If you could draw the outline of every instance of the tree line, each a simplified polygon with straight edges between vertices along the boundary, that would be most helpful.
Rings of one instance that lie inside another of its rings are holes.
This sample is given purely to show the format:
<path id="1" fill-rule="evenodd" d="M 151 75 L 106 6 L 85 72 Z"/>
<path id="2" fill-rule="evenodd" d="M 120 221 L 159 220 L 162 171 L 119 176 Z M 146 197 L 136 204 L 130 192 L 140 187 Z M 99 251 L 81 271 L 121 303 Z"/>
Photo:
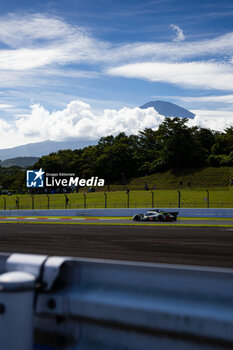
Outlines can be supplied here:
<path id="1" fill-rule="evenodd" d="M 34 165 L 34 168 L 42 168 L 50 172 L 57 172 L 62 171 L 78 173 L 81 177 L 99 176 L 111 182 L 121 180 L 124 175 L 127 179 L 147 175 L 172 168 L 196 167 L 209 166 L 233 166 L 233 127 L 227 129 L 223 132 L 212 131 L 205 128 L 187 126 L 188 118 L 166 118 L 156 131 L 149 128 L 139 132 L 139 135 L 130 135 L 128 136 L 124 133 L 120 133 L 116 136 L 101 137 L 97 145 L 87 147 L 73 151 L 69 150 L 62 150 L 40 158 L 38 162 Z"/>
<path id="2" fill-rule="evenodd" d="M 156 131 L 149 128 L 140 131 L 138 135 L 130 135 L 128 136 L 124 133 L 120 133 L 116 136 L 111 136 L 101 137 L 97 145 L 86 147 L 82 149 L 73 150 L 61 150 L 42 157 L 38 161 L 32 168 L 37 169 L 43 168 L 46 172 L 66 172 L 73 173 L 84 178 L 88 178 L 92 176 L 97 176 L 105 179 L 108 183 L 115 182 L 120 182 L 123 178 L 128 180 L 140 176 L 148 175 L 156 172 L 174 168 L 214 166 L 233 166 L 233 127 L 228 128 L 221 132 L 195 126 L 189 127 L 187 118 L 165 118 Z"/>

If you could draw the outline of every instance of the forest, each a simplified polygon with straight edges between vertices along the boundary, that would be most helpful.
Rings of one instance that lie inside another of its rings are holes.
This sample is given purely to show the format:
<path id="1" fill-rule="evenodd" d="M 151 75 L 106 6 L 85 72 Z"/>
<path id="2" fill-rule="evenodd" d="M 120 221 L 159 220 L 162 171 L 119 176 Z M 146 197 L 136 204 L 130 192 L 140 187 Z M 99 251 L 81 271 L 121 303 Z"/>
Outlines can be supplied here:
<path id="1" fill-rule="evenodd" d="M 83 178 L 88 178 L 92 176 L 97 176 L 104 179 L 109 183 L 114 183 L 121 182 L 123 178 L 125 182 L 130 179 L 171 169 L 194 167 L 203 167 L 212 166 L 216 167 L 233 166 L 233 127 L 228 128 L 221 132 L 214 131 L 199 127 L 188 127 L 188 119 L 174 118 L 166 118 L 156 131 L 149 128 L 140 131 L 138 135 L 130 135 L 128 136 L 124 133 L 120 133 L 116 136 L 111 135 L 100 138 L 97 145 L 86 147 L 82 149 L 73 150 L 63 150 L 41 157 L 32 169 L 42 169 L 47 172 L 71 172 Z M 0 168 L 0 184 L 2 188 L 18 188 L 25 187 L 25 173 L 18 168 Z"/>

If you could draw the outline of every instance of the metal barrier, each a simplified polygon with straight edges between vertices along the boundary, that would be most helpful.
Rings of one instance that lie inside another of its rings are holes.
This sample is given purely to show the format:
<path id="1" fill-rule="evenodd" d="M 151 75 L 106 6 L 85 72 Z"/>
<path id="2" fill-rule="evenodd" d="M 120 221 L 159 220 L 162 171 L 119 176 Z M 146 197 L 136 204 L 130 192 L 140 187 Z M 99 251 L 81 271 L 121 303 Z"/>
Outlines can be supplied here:
<path id="1" fill-rule="evenodd" d="M 14 216 L 18 217 L 31 216 L 67 216 L 79 216 L 110 217 L 116 217 L 120 216 L 132 217 L 134 214 L 142 212 L 142 213 L 153 208 L 131 208 L 127 209 L 123 208 L 112 209 L 111 207 L 107 209 L 59 209 L 23 210 L 0 210 L 0 216 L 3 217 Z M 233 218 L 233 209 L 221 208 L 214 209 L 200 208 L 162 208 L 159 210 L 172 211 L 179 211 L 179 217 L 210 217 L 229 218 Z"/>
<path id="2" fill-rule="evenodd" d="M 31 302 L 22 304 L 25 310 L 21 314 L 11 313 L 12 291 L 4 287 L 4 278 L 0 275 L 0 349 L 7 350 L 25 349 L 84 350 L 145 350 L 159 349 L 161 350 L 233 349 L 233 269 L 228 269 L 192 267 L 156 264 L 92 260 L 67 257 L 51 257 L 36 255 L 13 254 L 0 256 L 0 272 L 12 276 L 11 282 L 21 283 L 22 277 L 17 277 L 19 271 L 24 273 L 23 277 L 31 285 L 20 289 L 20 293 L 14 295 L 14 305 L 20 306 L 22 295 L 34 287 L 34 345 L 27 343 L 32 337 L 32 330 L 28 322 L 32 306 Z M 21 338 L 16 326 L 19 316 L 23 325 Z"/>

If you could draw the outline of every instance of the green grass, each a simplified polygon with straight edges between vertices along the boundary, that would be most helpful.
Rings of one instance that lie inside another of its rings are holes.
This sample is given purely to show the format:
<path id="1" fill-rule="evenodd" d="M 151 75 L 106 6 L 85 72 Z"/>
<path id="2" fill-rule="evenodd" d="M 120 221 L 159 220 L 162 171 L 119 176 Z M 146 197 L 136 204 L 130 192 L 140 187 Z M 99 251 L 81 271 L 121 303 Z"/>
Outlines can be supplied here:
<path id="1" fill-rule="evenodd" d="M 160 172 L 150 175 L 136 178 L 132 179 L 127 179 L 127 184 L 122 185 L 118 183 L 114 184 L 106 185 L 102 187 L 96 187 L 96 192 L 120 191 L 130 189 L 131 191 L 136 190 L 143 190 L 146 181 L 151 191 L 155 184 L 157 189 L 162 190 L 172 190 L 180 188 L 180 181 L 183 181 L 182 189 L 189 189 L 188 182 L 191 182 L 191 189 L 209 189 L 222 190 L 226 189 L 230 187 L 230 181 L 233 176 L 233 167 L 222 167 L 218 168 L 212 167 L 207 167 L 203 168 L 195 168 L 173 169 L 166 171 Z M 88 188 L 80 188 L 80 192 L 86 192 Z"/>
<path id="2" fill-rule="evenodd" d="M 230 179 L 233 178 L 233 167 L 222 167 L 218 168 L 210 167 L 204 168 L 194 168 L 174 169 L 163 172 L 157 173 L 147 176 L 136 178 L 129 182 L 129 186 L 133 189 L 139 188 L 143 188 L 145 181 L 148 183 L 150 190 L 155 184 L 157 189 L 175 189 L 180 187 L 179 185 L 180 181 L 184 181 L 183 182 L 182 188 L 188 188 L 188 182 L 191 181 L 191 188 L 201 188 L 205 189 L 208 188 L 212 189 L 223 188 L 229 187 Z"/>
<path id="3" fill-rule="evenodd" d="M 129 199 L 129 208 L 149 208 L 153 207 L 162 208 L 164 207 L 173 208 L 178 206 L 178 190 L 156 190 L 154 191 L 130 191 L 128 196 L 125 191 L 120 191 L 106 192 L 107 203 L 107 208 L 128 208 L 128 197 Z M 65 209 L 65 196 L 62 194 L 42 195 L 28 195 L 24 195 L 0 196 L 0 209 L 16 209 L 16 198 L 19 197 L 19 209 L 32 209 L 34 201 L 34 209 Z M 86 193 L 84 198 L 84 193 L 77 193 L 67 194 L 69 201 L 68 209 L 83 209 L 86 205 L 86 208 L 105 208 L 105 197 L 104 192 L 96 192 L 94 193 Z M 203 189 L 196 190 L 192 189 L 180 189 L 181 201 L 181 207 L 186 208 L 207 208 L 207 191 Z M 209 190 L 209 208 L 233 208 L 233 188 L 229 188 L 224 190 Z M 86 204 L 84 200 L 86 197 Z"/>
<path id="4" fill-rule="evenodd" d="M 110 185 L 108 190 L 107 186 L 96 188 L 96 193 L 85 193 L 87 188 L 81 188 L 79 193 L 68 194 L 69 202 L 68 208 L 72 209 L 89 208 L 104 208 L 106 204 L 106 208 L 141 208 L 148 208 L 155 207 L 160 208 L 164 207 L 173 208 L 178 206 L 178 190 L 180 191 L 181 197 L 180 203 L 183 208 L 207 208 L 207 188 L 209 191 L 209 208 L 233 208 L 233 187 L 230 186 L 230 179 L 233 178 L 233 167 L 209 168 L 195 168 L 171 170 L 139 178 L 133 179 L 126 185 Z M 65 196 L 62 194 L 54 194 L 48 196 L 44 194 L 31 196 L 24 193 L 24 195 L 0 196 L 0 209 L 16 209 L 16 199 L 19 198 L 19 209 L 54 209 L 65 209 Z M 150 190 L 146 192 L 143 188 L 146 181 Z M 125 190 L 130 188 L 129 199 Z M 151 190 L 155 184 L 156 190 L 151 192 Z M 180 181 L 184 181 L 182 187 L 180 187 Z M 189 180 L 192 187 L 188 188 Z M 104 195 L 105 190 L 106 196 Z"/>
<path id="5" fill-rule="evenodd" d="M 34 222 L 26 221 L 0 221 L 0 225 L 3 224 L 28 224 L 55 225 L 86 225 L 117 226 L 154 226 L 158 227 L 158 226 L 162 227 L 167 226 L 172 227 L 170 226 L 177 227 L 207 227 L 211 228 L 215 227 L 220 228 L 232 228 L 233 226 L 233 225 L 215 224 L 182 224 L 162 223 L 164 224 L 156 223 L 102 223 L 94 222 L 96 223 L 84 222 L 50 222 L 32 221 Z"/>

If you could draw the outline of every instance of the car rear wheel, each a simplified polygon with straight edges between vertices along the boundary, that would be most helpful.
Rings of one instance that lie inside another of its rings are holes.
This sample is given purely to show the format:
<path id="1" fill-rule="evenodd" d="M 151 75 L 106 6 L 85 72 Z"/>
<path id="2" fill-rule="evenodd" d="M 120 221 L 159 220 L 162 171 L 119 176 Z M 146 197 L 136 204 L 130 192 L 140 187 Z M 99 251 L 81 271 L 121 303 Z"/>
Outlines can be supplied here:
<path id="1" fill-rule="evenodd" d="M 134 218 L 134 221 L 140 221 L 140 215 L 136 215 Z"/>

